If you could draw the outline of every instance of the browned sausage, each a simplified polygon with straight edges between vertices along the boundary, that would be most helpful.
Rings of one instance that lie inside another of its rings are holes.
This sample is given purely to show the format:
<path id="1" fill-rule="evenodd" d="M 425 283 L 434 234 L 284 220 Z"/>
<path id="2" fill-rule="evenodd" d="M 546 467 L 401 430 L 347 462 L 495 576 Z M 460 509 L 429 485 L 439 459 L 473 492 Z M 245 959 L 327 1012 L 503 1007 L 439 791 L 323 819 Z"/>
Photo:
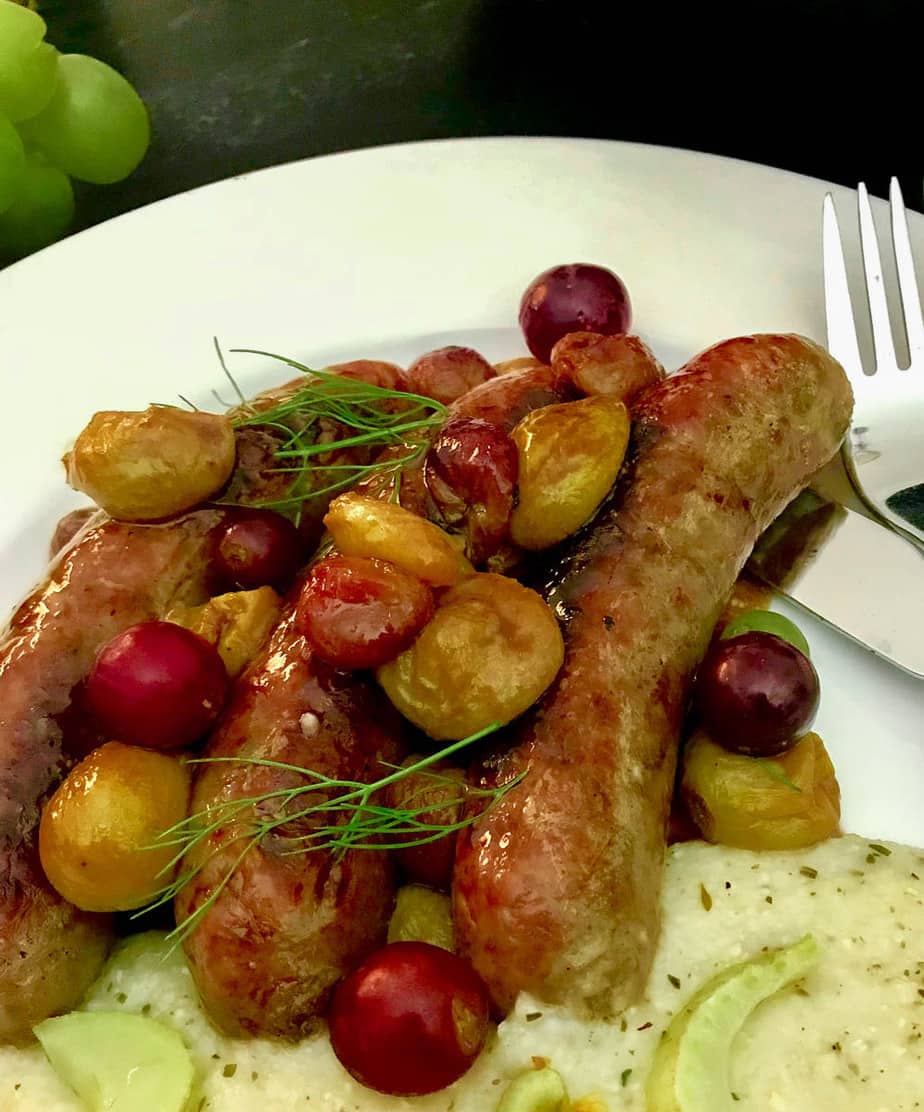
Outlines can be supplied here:
<path id="1" fill-rule="evenodd" d="M 488 380 L 464 394 L 451 405 L 450 411 L 453 416 L 476 417 L 500 425 L 508 432 L 528 413 L 544 406 L 568 400 L 575 396 L 568 383 L 558 379 L 550 367 L 541 364 L 509 372 Z"/>
<path id="2" fill-rule="evenodd" d="M 264 1034 L 298 1039 L 312 1030 L 324 1012 L 332 985 L 384 939 L 395 896 L 391 858 L 386 852 L 350 851 L 339 859 L 325 850 L 287 855 L 291 838 L 312 828 L 306 820 L 286 826 L 287 837 L 268 835 L 236 865 L 253 812 L 221 829 L 208 844 L 186 855 L 186 867 L 205 866 L 175 900 L 178 924 L 210 898 L 229 871 L 232 877 L 183 944 L 204 1005 L 219 1028 L 231 1034 Z M 291 611 L 235 686 L 232 700 L 205 753 L 210 757 L 245 757 L 288 763 L 336 778 L 368 782 L 387 775 L 383 761 L 397 762 L 403 755 L 399 717 L 376 686 L 362 674 L 337 672 L 315 661 L 294 626 Z M 251 797 L 309 782 L 298 774 L 246 763 L 224 762 L 204 765 L 194 789 L 192 810 L 214 809 L 227 800 Z"/>
<path id="3" fill-rule="evenodd" d="M 179 894 L 176 905 L 178 923 L 205 905 L 230 870 L 233 876 L 184 943 L 199 992 L 214 1021 L 225 1031 L 299 1038 L 313 1029 L 324 1010 L 333 984 L 384 938 L 395 890 L 388 855 L 371 852 L 349 853 L 337 862 L 326 852 L 286 857 L 287 842 L 267 838 L 234 867 L 241 848 L 241 825 L 224 828 L 210 845 L 186 856 L 186 866 L 204 868 Z M 401 727 L 397 716 L 378 689 L 363 676 L 334 673 L 313 660 L 289 616 L 237 684 L 231 702 L 206 750 L 208 756 L 270 759 L 309 768 L 334 777 L 365 781 L 382 775 L 382 760 L 395 760 L 401 751 Z M 509 427 L 532 406 L 561 399 L 547 367 L 507 377 L 502 390 L 491 380 L 468 394 L 451 408 L 479 414 L 485 405 Z M 215 808 L 224 800 L 249 797 L 300 782 L 296 775 L 247 764 L 223 763 L 205 766 L 195 785 L 193 808 Z M 413 491 L 417 512 L 432 512 L 419 471 L 408 469 L 402 476 L 402 500 Z M 406 453 L 406 446 L 383 452 L 383 460 Z M 306 715 L 313 728 L 307 735 L 301 725 Z M 360 485 L 380 493 L 381 483 Z"/>
<path id="4" fill-rule="evenodd" d="M 107 522 L 93 529 L 60 556 L 44 585 L 17 611 L 0 649 L 0 1042 L 27 1040 L 33 1023 L 76 1004 L 99 969 L 111 939 L 109 917 L 82 913 L 60 898 L 45 881 L 35 849 L 34 836 L 41 805 L 67 769 L 69 756 L 80 755 L 97 740 L 80 707 L 80 686 L 102 644 L 133 623 L 164 615 L 175 603 L 198 604 L 207 598 L 213 532 L 231 511 L 212 508 L 157 527 Z M 265 428 L 249 427 L 237 430 L 237 465 L 222 500 L 244 504 L 277 498 L 287 491 L 291 478 L 277 471 L 274 456 L 280 437 Z M 399 388 L 401 371 L 390 364 L 365 361 L 332 368 L 345 376 Z M 264 408 L 291 396 L 305 381 L 300 378 L 258 396 L 246 410 Z M 308 531 L 324 512 L 327 503 L 319 499 L 305 514 Z M 63 753 L 62 726 L 82 749 Z M 320 434 L 332 440 L 343 434 L 340 427 L 328 422 Z M 70 542 L 70 520 L 56 536 L 56 543 Z"/>
<path id="5" fill-rule="evenodd" d="M 0 1041 L 26 1041 L 34 1022 L 75 1005 L 99 970 L 110 941 L 110 918 L 78 911 L 52 891 L 41 870 L 35 847 L 35 835 L 42 802 L 67 769 L 58 717 L 67 709 L 73 688 L 88 674 L 98 649 L 114 635 L 136 622 L 162 615 L 175 602 L 199 603 L 206 597 L 205 580 L 213 530 L 224 517 L 223 510 L 197 512 L 167 526 L 128 525 L 109 521 L 85 533 L 53 566 L 48 579 L 15 613 L 0 648 Z"/>
<path id="6" fill-rule="evenodd" d="M 681 726 L 692 671 L 704 652 L 714 623 L 757 536 L 836 449 L 848 425 L 852 394 L 842 370 L 823 350 L 802 337 L 774 335 L 734 339 L 705 351 L 680 374 L 647 392 L 635 416 L 633 459 L 612 501 L 586 535 L 575 540 L 550 598 L 566 621 L 566 659 L 558 678 L 539 706 L 516 728 L 513 747 L 496 761 L 496 776 L 504 781 L 524 769 L 526 778 L 459 838 L 454 879 L 454 915 L 460 948 L 486 981 L 499 1008 L 507 1009 L 522 989 L 587 1016 L 611 1017 L 643 991 L 658 936 L 660 883 L 666 824 Z"/>

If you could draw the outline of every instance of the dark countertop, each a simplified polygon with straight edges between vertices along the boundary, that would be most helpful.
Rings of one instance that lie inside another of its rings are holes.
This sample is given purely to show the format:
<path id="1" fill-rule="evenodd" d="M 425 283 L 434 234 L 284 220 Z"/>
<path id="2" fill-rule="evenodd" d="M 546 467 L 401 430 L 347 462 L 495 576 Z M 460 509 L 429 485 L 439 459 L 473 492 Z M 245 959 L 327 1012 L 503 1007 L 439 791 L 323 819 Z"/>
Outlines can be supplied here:
<path id="1" fill-rule="evenodd" d="M 576 135 L 671 145 L 744 158 L 852 185 L 863 178 L 882 196 L 891 173 L 900 175 L 908 205 L 921 209 L 924 148 L 919 132 L 917 0 L 716 0 L 708 5 L 637 0 L 633 5 L 527 0 L 150 0 L 41 0 L 50 40 L 63 51 L 92 53 L 120 69 L 137 87 L 151 111 L 154 137 L 148 157 L 130 179 L 113 187 L 80 189 L 79 222 L 83 226 L 182 190 L 244 171 L 332 151 L 425 138 L 509 134 Z"/>

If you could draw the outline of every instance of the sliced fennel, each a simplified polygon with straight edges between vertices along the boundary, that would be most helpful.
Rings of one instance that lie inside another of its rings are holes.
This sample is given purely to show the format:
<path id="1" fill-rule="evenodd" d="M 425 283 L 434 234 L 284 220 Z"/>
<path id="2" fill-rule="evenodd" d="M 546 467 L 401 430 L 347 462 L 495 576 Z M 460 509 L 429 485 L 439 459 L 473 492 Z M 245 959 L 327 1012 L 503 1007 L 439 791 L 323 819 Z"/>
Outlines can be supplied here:
<path id="1" fill-rule="evenodd" d="M 770 952 L 722 971 L 703 986 L 673 1019 L 657 1049 L 646 1087 L 647 1112 L 732 1112 L 735 1106 L 730 1091 L 729 1071 L 732 1043 L 751 1012 L 766 999 L 804 975 L 817 961 L 820 950 L 810 934 L 787 948 Z"/>
<path id="2" fill-rule="evenodd" d="M 547 1067 L 540 1069 L 530 1069 L 519 1075 L 511 1081 L 505 1090 L 496 1108 L 496 1112 L 561 1112 L 568 1107 L 568 1095 L 562 1078 L 555 1070 Z"/>
<path id="3" fill-rule="evenodd" d="M 72 1012 L 42 1022 L 33 1029 L 53 1068 L 84 1102 L 91 1112 L 183 1112 L 191 1095 L 194 1077 L 192 1060 L 180 1036 L 170 1028 L 155 1020 L 126 1012 Z"/>

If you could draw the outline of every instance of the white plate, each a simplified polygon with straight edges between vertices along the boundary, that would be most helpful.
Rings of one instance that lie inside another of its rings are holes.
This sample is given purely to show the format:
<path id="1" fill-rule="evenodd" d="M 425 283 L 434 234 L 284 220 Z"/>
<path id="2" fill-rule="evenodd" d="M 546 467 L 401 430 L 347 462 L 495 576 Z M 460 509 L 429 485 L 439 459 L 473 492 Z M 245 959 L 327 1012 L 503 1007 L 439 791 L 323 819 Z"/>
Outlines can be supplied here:
<path id="1" fill-rule="evenodd" d="M 522 353 L 514 327 L 519 296 L 530 278 L 551 264 L 579 260 L 609 264 L 628 282 L 638 329 L 670 365 L 732 334 L 766 330 L 797 331 L 823 340 L 820 221 L 825 184 L 763 167 L 682 151 L 608 142 L 537 139 L 488 139 L 382 148 L 298 163 L 230 180 L 164 201 L 85 232 L 0 273 L 0 360 L 5 513 L 0 524 L 1 601 L 11 607 L 39 572 L 53 523 L 75 500 L 64 487 L 58 458 L 93 410 L 174 400 L 179 392 L 207 404 L 211 388 L 223 386 L 211 342 L 268 349 L 321 365 L 339 358 L 374 356 L 406 359 L 439 343 L 470 342 L 498 358 Z M 844 827 L 867 835 L 924 845 L 924 686 L 800 615 L 822 678 L 823 702 L 817 725 L 832 752 L 844 792 Z M 265 361 L 237 359 L 233 368 L 247 391 L 282 378 Z M 924 220 L 912 217 L 912 237 L 924 253 Z M 854 205 L 848 191 L 834 187 L 846 216 Z"/>

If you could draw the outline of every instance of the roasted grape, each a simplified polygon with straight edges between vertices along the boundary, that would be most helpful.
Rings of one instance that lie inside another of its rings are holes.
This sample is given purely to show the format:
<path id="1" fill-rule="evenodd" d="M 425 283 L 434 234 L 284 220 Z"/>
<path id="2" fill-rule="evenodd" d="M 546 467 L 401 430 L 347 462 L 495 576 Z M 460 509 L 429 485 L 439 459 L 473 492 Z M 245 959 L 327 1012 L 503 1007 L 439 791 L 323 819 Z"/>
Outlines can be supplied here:
<path id="1" fill-rule="evenodd" d="M 720 640 L 707 655 L 698 672 L 695 690 L 695 704 L 700 724 L 712 738 L 731 751 L 753 756 L 770 756 L 786 751 L 810 725 L 817 710 L 820 692 L 818 676 L 809 659 L 790 643 L 771 633 L 749 632 L 727 640 Z"/>
<path id="2" fill-rule="evenodd" d="M 483 382 L 495 376 L 495 369 L 476 350 L 466 347 L 451 345 L 422 355 L 409 366 L 406 373 L 407 389 L 422 396 L 436 399 L 444 404 L 449 404 Z"/>
<path id="3" fill-rule="evenodd" d="M 629 439 L 629 418 L 624 404 L 614 398 L 599 396 L 542 408 L 527 415 L 514 430 L 511 436 L 518 450 L 519 498 L 510 520 L 510 536 L 517 545 L 530 550 L 548 548 L 573 533 L 591 517 L 611 488 L 621 467 Z"/>
<path id="4" fill-rule="evenodd" d="M 435 614 L 408 650 L 376 671 L 378 680 L 397 709 L 430 736 L 439 739 L 462 739 L 493 724 L 509 722 L 538 699 L 555 677 L 563 661 L 564 649 L 558 622 L 540 595 L 509 578 L 487 572 L 469 577 L 443 595 Z"/>
<path id="5" fill-rule="evenodd" d="M 445 893 L 417 884 L 409 884 L 398 889 L 394 911 L 389 922 L 387 939 L 388 943 L 412 941 L 429 943 L 449 951 L 454 952 L 454 935 L 450 899 Z"/>
<path id="6" fill-rule="evenodd" d="M 418 1095 L 438 1091 L 459 1078 L 471 1065 L 484 1045 L 489 1023 L 487 991 L 477 975 L 463 960 L 441 948 L 422 942 L 395 942 L 375 952 L 336 988 L 329 1015 L 330 1039 L 335 1054 L 351 1075 L 369 1088 L 393 1095 Z"/>
<path id="7" fill-rule="evenodd" d="M 837 834 L 840 820 L 840 791 L 831 760 L 818 734 L 807 733 L 791 749 L 775 758 L 759 759 L 729 752 L 699 730 L 688 743 L 684 752 L 681 791 L 688 810 L 706 841 L 757 851 L 802 848 Z"/>
<path id="8" fill-rule="evenodd" d="M 556 383 L 551 368 L 533 362 L 533 366 L 497 376 L 469 392 L 453 406 L 453 414 L 458 417 L 475 417 L 501 426 L 508 434 L 525 415 L 541 407 L 567 400 L 573 396 L 573 391 L 563 389 Z"/>
<path id="9" fill-rule="evenodd" d="M 226 416 L 165 406 L 151 406 L 143 412 L 98 411 L 77 438 L 73 450 L 64 457 L 68 481 L 74 489 L 83 491 L 116 519 L 131 521 L 154 521 L 180 514 L 216 493 L 227 481 L 235 465 L 236 451 L 233 427 Z"/>
<path id="10" fill-rule="evenodd" d="M 271 587 L 261 587 L 253 590 L 230 592 L 212 597 L 203 604 L 195 606 L 180 604 L 172 608 L 166 616 L 167 620 L 183 626 L 215 646 L 231 678 L 239 675 L 261 647 L 278 620 L 281 612 L 281 598 Z"/>
<path id="11" fill-rule="evenodd" d="M 216 551 L 216 568 L 223 587 L 227 589 L 252 590 L 266 585 L 283 592 L 289 587 L 302 562 L 304 553 L 302 540 L 296 527 L 287 518 L 271 510 L 254 508 L 237 511 L 228 525 L 221 532 Z"/>
<path id="12" fill-rule="evenodd" d="M 552 368 L 559 380 L 572 386 L 587 397 L 601 394 L 617 398 L 628 405 L 642 391 L 665 377 L 665 371 L 648 347 L 636 335 L 620 334 L 607 336 L 589 332 L 574 332 L 566 335 L 554 345 L 551 355 Z"/>
<path id="13" fill-rule="evenodd" d="M 452 539 L 437 526 L 398 504 L 352 492 L 335 498 L 323 520 L 341 553 L 352 556 L 367 556 L 389 561 L 402 567 L 428 584 L 438 587 L 449 586 L 471 571 L 471 566 Z"/>
<path id="14" fill-rule="evenodd" d="M 530 283 L 523 295 L 520 306 L 519 320 L 527 346 L 542 363 L 549 363 L 553 346 L 567 333 L 579 331 L 600 333 L 606 335 L 628 332 L 631 321 L 631 306 L 625 285 L 612 271 L 596 265 L 579 263 L 556 266 L 542 273 Z"/>
<path id="15" fill-rule="evenodd" d="M 177 758 L 113 741 L 97 749 L 73 769 L 43 809 L 39 832 L 40 859 L 47 877 L 60 894 L 85 911 L 129 910 L 144 905 L 173 878 L 167 868 L 177 852 L 173 844 L 154 849 L 156 837 L 186 817 L 190 781 L 186 766 Z"/>
<path id="16" fill-rule="evenodd" d="M 463 528 L 466 538 L 466 551 L 473 563 L 481 563 L 495 552 L 508 535 L 510 516 L 513 509 L 518 469 L 517 449 L 513 441 L 500 426 L 478 418 L 461 417 L 452 419 L 445 424 L 429 449 L 425 462 L 425 476 L 428 489 L 445 522 L 451 526 Z"/>
<path id="17" fill-rule="evenodd" d="M 87 700 L 99 724 L 111 737 L 134 744 L 159 749 L 177 749 L 200 739 L 219 714 L 226 696 L 228 679 L 224 663 L 215 648 L 201 637 L 177 624 L 161 621 L 148 621 L 133 626 L 114 637 L 101 649 L 87 682 Z"/>
<path id="18" fill-rule="evenodd" d="M 533 356 L 520 356 L 511 359 L 498 362 L 494 364 L 494 369 L 497 375 L 499 376 L 521 371 L 532 370 L 543 367 L 543 364 Z"/>
<path id="19" fill-rule="evenodd" d="M 408 646 L 434 612 L 433 591 L 417 577 L 393 563 L 367 557 L 332 555 L 315 565 L 300 592 L 296 618 L 298 626 L 314 653 L 341 670 L 374 668 L 392 659 Z"/>
<path id="20" fill-rule="evenodd" d="M 325 369 L 329 372 L 350 379 L 389 390 L 403 391 L 408 389 L 404 370 L 398 365 L 387 361 L 368 359 L 358 359 L 331 365 Z"/>

